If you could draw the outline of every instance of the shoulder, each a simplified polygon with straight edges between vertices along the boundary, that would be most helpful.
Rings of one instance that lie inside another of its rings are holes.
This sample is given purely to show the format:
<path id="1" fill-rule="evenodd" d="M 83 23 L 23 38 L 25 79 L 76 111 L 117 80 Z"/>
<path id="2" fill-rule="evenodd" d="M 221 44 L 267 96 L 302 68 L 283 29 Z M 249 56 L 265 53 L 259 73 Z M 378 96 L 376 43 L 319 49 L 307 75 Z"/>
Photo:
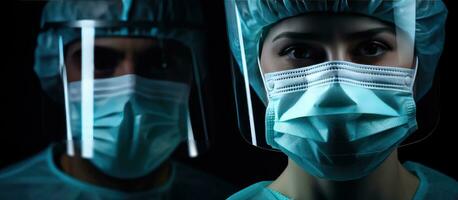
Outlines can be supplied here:
<path id="1" fill-rule="evenodd" d="M 249 186 L 246 188 L 234 194 L 227 199 L 230 200 L 248 200 L 248 199 L 252 200 L 263 199 L 267 199 L 267 197 L 264 197 L 266 192 L 265 188 L 273 181 L 262 181 L 260 182 L 259 182 Z"/>
<path id="2" fill-rule="evenodd" d="M 20 161 L 5 168 L 0 170 L 0 184 L 4 180 L 9 178 L 10 177 L 14 177 L 19 176 L 22 174 L 31 170 L 35 171 L 39 171 L 44 167 L 47 165 L 47 158 L 51 152 L 51 148 L 49 145 L 49 147 L 30 157 L 24 160 Z"/>
<path id="3" fill-rule="evenodd" d="M 43 180 L 49 180 L 50 171 L 47 159 L 49 148 L 29 158 L 12 165 L 0 171 L 0 199 L 32 199 L 29 194 L 33 191 L 37 191 L 43 188 Z M 33 196 L 38 199 L 41 197 L 38 193 Z"/>
<path id="4" fill-rule="evenodd" d="M 428 167 L 419 163 L 411 162 L 407 162 L 403 164 L 407 169 L 415 174 L 420 180 L 420 185 L 416 195 L 417 199 L 429 199 L 434 197 L 436 199 L 458 199 L 458 182 L 454 179 L 438 171 Z"/>
<path id="5" fill-rule="evenodd" d="M 193 197 L 198 196 L 203 197 L 200 199 L 224 199 L 235 192 L 237 188 L 231 184 L 210 174 L 204 172 L 193 168 L 182 163 L 177 162 L 173 162 L 175 170 L 175 178 L 172 189 L 174 194 L 183 198 L 172 198 L 175 199 L 187 199 L 184 197 Z"/>

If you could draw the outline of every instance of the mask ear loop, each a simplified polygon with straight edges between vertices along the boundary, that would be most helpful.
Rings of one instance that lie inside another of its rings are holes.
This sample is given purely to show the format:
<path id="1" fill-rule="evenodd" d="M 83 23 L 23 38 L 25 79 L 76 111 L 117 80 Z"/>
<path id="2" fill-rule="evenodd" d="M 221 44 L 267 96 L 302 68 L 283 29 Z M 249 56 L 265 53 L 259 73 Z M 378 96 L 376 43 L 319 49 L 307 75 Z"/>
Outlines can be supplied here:
<path id="1" fill-rule="evenodd" d="M 69 104 L 68 92 L 67 79 L 67 75 L 66 68 L 64 60 L 64 54 L 62 36 L 59 36 L 59 68 L 63 83 L 65 109 L 67 133 L 66 132 L 67 140 L 67 145 L 66 143 L 67 149 L 67 154 L 71 156 L 75 155 L 74 154 L 74 145 L 72 135 L 71 122 Z"/>
<path id="2" fill-rule="evenodd" d="M 268 92 L 267 85 L 266 87 L 267 84 L 262 70 L 260 62 L 259 55 L 257 58 L 257 63 L 261 78 L 263 83 L 264 89 L 267 95 L 267 97 L 269 93 Z M 268 104 L 268 98 L 266 100 Z"/>
<path id="3" fill-rule="evenodd" d="M 416 80 L 418 69 L 418 56 L 416 56 L 415 65 L 414 73 L 412 82 L 411 87 L 411 91 L 413 95 L 414 93 L 414 88 Z"/>
<path id="4" fill-rule="evenodd" d="M 418 140 L 414 141 L 410 143 L 400 145 L 398 148 L 404 147 L 415 144 L 419 143 L 425 140 L 431 136 L 437 129 L 440 123 L 440 115 L 441 114 L 439 114 L 432 130 L 428 132 L 428 134 L 422 138 Z M 413 83 L 411 89 L 411 90 L 413 94 L 413 89 L 415 84 L 414 84 L 416 80 L 416 77 L 418 69 L 418 57 L 416 57 L 416 65 L 414 75 Z M 440 109 L 439 112 L 440 113 Z"/>

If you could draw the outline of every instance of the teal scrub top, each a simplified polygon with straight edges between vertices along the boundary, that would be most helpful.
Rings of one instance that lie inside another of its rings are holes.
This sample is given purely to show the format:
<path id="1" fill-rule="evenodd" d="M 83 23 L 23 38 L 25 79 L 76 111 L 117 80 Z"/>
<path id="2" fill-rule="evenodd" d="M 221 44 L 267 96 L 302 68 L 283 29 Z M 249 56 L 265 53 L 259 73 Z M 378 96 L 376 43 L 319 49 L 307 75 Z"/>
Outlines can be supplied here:
<path id="1" fill-rule="evenodd" d="M 162 186 L 147 191 L 130 193 L 116 190 L 84 182 L 64 173 L 55 165 L 53 157 L 56 145 L 51 145 L 50 147 L 29 159 L 23 161 L 0 171 L 0 199 L 4 199 L 25 200 L 29 199 L 52 200 L 60 200 L 64 199 L 69 200 L 99 200 L 106 199 L 115 200 L 122 199 L 135 200 L 156 199 L 160 200 L 167 199 L 177 199 L 181 200 L 194 199 L 224 199 L 236 191 L 234 186 L 203 172 L 196 170 L 177 162 L 172 162 L 172 169 L 171 178 Z"/>
<path id="2" fill-rule="evenodd" d="M 414 196 L 413 200 L 458 200 L 458 182 L 455 180 L 435 170 L 415 162 L 407 162 L 403 164 L 405 168 L 416 175 L 419 179 L 419 186 Z M 266 187 L 272 183 L 271 181 L 263 181 L 252 185 L 240 191 L 228 198 L 228 200 L 244 200 L 248 199 L 253 200 L 290 200 L 290 198 L 278 192 Z"/>

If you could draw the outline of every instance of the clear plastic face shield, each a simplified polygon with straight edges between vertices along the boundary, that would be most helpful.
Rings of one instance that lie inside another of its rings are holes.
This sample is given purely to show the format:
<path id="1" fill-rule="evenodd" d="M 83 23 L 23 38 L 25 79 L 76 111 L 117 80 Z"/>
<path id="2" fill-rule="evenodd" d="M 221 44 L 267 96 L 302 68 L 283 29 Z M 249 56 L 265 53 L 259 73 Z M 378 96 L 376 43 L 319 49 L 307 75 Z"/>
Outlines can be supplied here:
<path id="1" fill-rule="evenodd" d="M 226 2 L 226 11 L 230 44 L 233 57 L 233 80 L 238 116 L 238 125 L 244 139 L 257 147 L 269 150 L 280 149 L 285 152 L 303 152 L 306 147 L 299 145 L 300 141 L 305 138 L 311 146 L 326 143 L 337 144 L 320 148 L 329 155 L 342 155 L 356 153 L 372 153 L 382 151 L 374 146 L 364 146 L 369 142 L 364 139 L 383 140 L 379 133 L 391 134 L 395 141 L 403 140 L 416 129 L 415 114 L 415 102 L 412 96 L 415 90 L 414 83 L 416 75 L 417 60 L 414 49 L 416 1 L 383 1 L 379 7 L 369 8 L 369 1 L 351 1 L 340 8 L 329 1 L 293 1 L 297 3 L 281 3 L 274 1 L 258 1 L 236 0 Z M 407 134 L 390 133 L 389 129 L 398 129 L 401 125 Z M 402 103 L 395 103 L 393 96 L 403 96 Z M 349 142 L 357 144 L 352 146 L 340 145 Z M 390 148 L 400 145 L 393 141 Z"/>
<path id="2" fill-rule="evenodd" d="M 202 99 L 203 66 L 198 64 L 196 54 L 191 47 L 179 39 L 164 35 L 161 24 L 130 24 L 122 22 L 108 22 L 92 20 L 81 20 L 76 22 L 48 24 L 51 28 L 55 28 L 62 33 L 58 38 L 60 71 L 64 91 L 67 134 L 66 149 L 68 156 L 76 156 L 88 159 L 99 169 L 108 175 L 120 178 L 133 178 L 143 176 L 151 172 L 164 162 L 182 142 L 187 143 L 189 157 L 196 157 L 208 147 L 208 141 L 204 103 Z M 133 36 L 122 32 L 136 30 L 140 32 L 144 29 L 149 31 L 157 31 L 157 37 Z M 190 111 L 191 103 L 196 110 Z"/>

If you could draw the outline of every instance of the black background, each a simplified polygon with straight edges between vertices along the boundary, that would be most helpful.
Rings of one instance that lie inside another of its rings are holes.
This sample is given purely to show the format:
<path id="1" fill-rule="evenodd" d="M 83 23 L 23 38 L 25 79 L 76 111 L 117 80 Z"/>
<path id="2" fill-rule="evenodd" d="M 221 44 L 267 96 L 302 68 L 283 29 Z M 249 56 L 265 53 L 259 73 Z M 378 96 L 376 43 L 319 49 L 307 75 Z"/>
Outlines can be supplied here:
<path id="1" fill-rule="evenodd" d="M 12 29 L 6 28 L 14 36 L 3 38 L 5 42 L 13 42 L 13 53 L 8 49 L 3 49 L 3 55 L 12 61 L 4 69 L 2 78 L 4 91 L 3 99 L 8 101 L 2 105 L 4 115 L 2 120 L 3 126 L 0 143 L 1 150 L 0 161 L 0 169 L 27 157 L 31 156 L 43 149 L 51 142 L 61 140 L 65 131 L 63 110 L 61 105 L 57 105 L 41 90 L 38 79 L 33 70 L 33 57 L 39 25 L 40 16 L 44 1 L 14 1 L 12 20 L 5 17 L 5 21 L 13 21 Z M 227 39 L 223 0 L 203 0 L 204 8 L 204 14 L 207 19 L 206 33 L 208 40 L 207 51 L 209 66 L 209 85 L 215 105 L 212 110 L 215 128 L 212 132 L 212 138 L 211 149 L 199 158 L 193 159 L 186 158 L 181 155 L 175 155 L 180 160 L 202 170 L 220 177 L 240 187 L 244 187 L 258 181 L 275 179 L 286 165 L 286 157 L 280 153 L 270 152 L 258 149 L 245 142 L 240 135 L 237 126 L 234 96 L 232 92 L 232 84 L 230 66 L 230 56 Z M 419 133 L 412 136 L 413 140 L 423 136 L 433 129 L 440 115 L 440 122 L 432 135 L 423 141 L 400 149 L 400 160 L 406 160 L 417 161 L 457 179 L 458 178 L 457 149 L 458 143 L 455 139 L 457 122 L 455 111 L 456 101 L 454 96 L 456 91 L 455 61 L 453 57 L 456 52 L 455 46 L 456 30 L 452 30 L 452 25 L 456 23 L 456 13 L 450 0 L 447 4 L 449 11 L 447 26 L 446 46 L 439 65 L 432 91 L 418 103 L 418 111 Z"/>

